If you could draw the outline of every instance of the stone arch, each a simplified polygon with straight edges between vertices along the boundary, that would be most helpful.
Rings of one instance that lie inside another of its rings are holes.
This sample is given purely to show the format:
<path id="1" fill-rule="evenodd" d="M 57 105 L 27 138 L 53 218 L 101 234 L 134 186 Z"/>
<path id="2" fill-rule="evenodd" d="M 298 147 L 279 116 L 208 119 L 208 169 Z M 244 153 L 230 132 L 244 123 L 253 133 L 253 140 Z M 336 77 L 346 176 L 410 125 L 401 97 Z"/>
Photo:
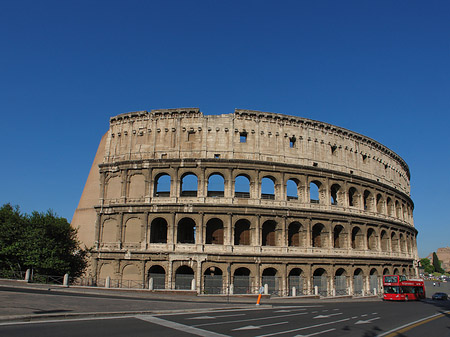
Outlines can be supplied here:
<path id="1" fill-rule="evenodd" d="M 359 192 L 355 187 L 351 187 L 349 188 L 348 197 L 348 202 L 350 207 L 359 207 Z"/>
<path id="2" fill-rule="evenodd" d="M 372 228 L 368 228 L 366 238 L 367 236 L 367 249 L 370 250 L 377 250 L 377 239 L 375 230 Z"/>
<path id="3" fill-rule="evenodd" d="M 235 177 L 234 196 L 238 198 L 250 198 L 250 181 L 251 181 L 249 176 L 245 174 L 240 174 Z"/>
<path id="4" fill-rule="evenodd" d="M 141 219 L 140 219 L 136 217 L 132 217 L 127 220 L 124 226 L 124 243 L 140 243 L 141 241 L 142 223 Z"/>
<path id="5" fill-rule="evenodd" d="M 234 245 L 251 245 L 251 233 L 250 222 L 246 219 L 241 219 L 237 221 L 236 221 L 235 225 L 234 234 Z"/>
<path id="6" fill-rule="evenodd" d="M 99 279 L 103 280 L 107 278 L 108 277 L 113 278 L 115 273 L 114 272 L 114 268 L 112 264 L 110 263 L 105 263 L 101 265 L 100 268 L 98 275 L 99 275 Z"/>
<path id="7" fill-rule="evenodd" d="M 261 199 L 265 199 L 274 200 L 275 198 L 275 189 L 276 179 L 272 176 L 264 176 L 261 180 Z"/>
<path id="8" fill-rule="evenodd" d="M 122 184 L 122 180 L 121 176 L 117 175 L 113 175 L 115 176 L 112 176 L 107 180 L 106 187 L 105 199 L 117 199 L 121 198 L 122 193 L 121 192 Z"/>
<path id="9" fill-rule="evenodd" d="M 331 205 L 339 205 L 341 204 L 340 199 L 340 194 L 341 186 L 338 184 L 336 183 L 332 185 L 330 189 L 330 195 L 331 201 L 330 199 Z"/>
<path id="10" fill-rule="evenodd" d="M 262 228 L 262 238 L 261 243 L 262 241 L 262 246 L 277 246 L 278 244 L 277 231 L 277 223 L 272 220 L 268 220 L 263 223 Z"/>
<path id="11" fill-rule="evenodd" d="M 401 219 L 401 208 L 400 204 L 396 199 L 395 204 L 395 214 L 397 219 Z"/>
<path id="12" fill-rule="evenodd" d="M 380 237 L 381 251 L 386 252 L 390 251 L 389 250 L 389 238 L 386 231 L 382 229 Z"/>
<path id="13" fill-rule="evenodd" d="M 251 273 L 249 269 L 245 267 L 240 267 L 235 270 L 233 274 L 233 290 L 234 294 L 247 294 L 251 293 Z"/>
<path id="14" fill-rule="evenodd" d="M 262 275 L 262 285 L 268 285 L 268 288 L 269 294 L 277 293 L 279 290 L 279 280 L 278 273 L 277 269 L 276 269 L 272 267 L 268 267 L 263 270 Z"/>
<path id="15" fill-rule="evenodd" d="M 117 230 L 118 225 L 116 220 L 112 218 L 108 218 L 103 222 L 102 229 L 101 238 L 101 242 L 106 243 L 118 242 L 117 241 Z"/>
<path id="16" fill-rule="evenodd" d="M 127 264 L 123 267 L 122 272 L 122 287 L 131 288 L 138 288 L 142 289 L 143 287 L 143 280 L 141 272 L 139 268 L 134 264 Z"/>
<path id="17" fill-rule="evenodd" d="M 145 195 L 145 190 L 146 184 L 145 177 L 143 174 L 137 173 L 135 174 L 134 174 L 129 177 L 128 196 L 131 199 L 140 199 L 144 197 Z"/>
<path id="18" fill-rule="evenodd" d="M 387 207 L 388 215 L 392 217 L 394 216 L 394 204 L 391 198 L 389 196 L 386 201 Z"/>
<path id="19" fill-rule="evenodd" d="M 392 232 L 391 235 L 391 251 L 395 252 L 399 252 L 400 249 L 397 235 L 395 232 Z"/>
<path id="20" fill-rule="evenodd" d="M 364 244 L 363 239 L 364 236 L 361 230 L 358 226 L 354 226 L 352 230 L 352 248 L 355 249 L 363 249 Z"/>
<path id="21" fill-rule="evenodd" d="M 325 237 L 326 239 L 325 230 L 325 226 L 320 223 L 316 223 L 312 228 L 312 233 L 311 237 L 312 241 L 312 247 L 322 248 L 326 246 L 326 242 Z"/>
<path id="22" fill-rule="evenodd" d="M 166 219 L 159 217 L 154 219 L 153 219 L 150 226 L 150 243 L 167 243 L 167 234 L 168 224 L 166 220 Z"/>
<path id="23" fill-rule="evenodd" d="M 286 196 L 288 201 L 291 200 L 298 200 L 300 195 L 299 190 L 300 181 L 298 179 L 294 178 L 291 178 L 287 180 L 286 187 Z"/>
<path id="24" fill-rule="evenodd" d="M 166 275 L 165 269 L 160 265 L 154 265 L 149 268 L 148 275 L 149 280 L 152 279 L 152 281 L 153 289 L 165 289 L 165 285 Z"/>
<path id="25" fill-rule="evenodd" d="M 384 200 L 381 194 L 377 194 L 376 199 L 376 208 L 378 213 L 381 214 L 383 213 L 383 202 Z"/>
<path id="26" fill-rule="evenodd" d="M 354 270 L 353 277 L 353 289 L 354 295 L 358 296 L 362 296 L 364 293 L 363 294 L 364 284 L 364 274 L 362 269 L 361 268 L 357 268 Z"/>
<path id="27" fill-rule="evenodd" d="M 178 223 L 177 228 L 177 241 L 178 243 L 189 244 L 194 244 L 195 242 L 195 238 L 196 224 L 194 220 L 190 218 L 186 217 L 181 219 Z"/>
<path id="28" fill-rule="evenodd" d="M 403 233 L 400 233 L 399 239 L 400 249 L 401 252 L 404 253 L 406 252 L 406 242 L 405 237 Z"/>
<path id="29" fill-rule="evenodd" d="M 400 272 L 398 268 L 394 268 L 393 276 L 394 275 L 400 275 Z"/>
<path id="30" fill-rule="evenodd" d="M 154 196 L 157 197 L 170 197 L 171 185 L 171 177 L 168 173 L 163 172 L 156 175 L 155 179 Z"/>
<path id="31" fill-rule="evenodd" d="M 373 201 L 374 201 L 372 193 L 368 190 L 365 190 L 363 195 L 363 199 L 364 209 L 366 211 L 372 212 L 373 210 Z"/>
<path id="32" fill-rule="evenodd" d="M 288 279 L 289 295 L 293 296 L 294 292 L 293 288 L 295 288 L 295 293 L 298 295 L 303 295 L 304 293 L 304 283 L 305 285 L 304 278 L 305 278 L 303 270 L 300 268 L 295 267 L 290 270 L 288 275 Z"/>
<path id="33" fill-rule="evenodd" d="M 220 173 L 215 173 L 217 172 L 210 174 L 208 178 L 207 195 L 209 197 L 224 197 L 225 184 L 225 180 L 223 175 Z"/>
<path id="34" fill-rule="evenodd" d="M 190 267 L 186 265 L 181 265 L 183 266 L 178 267 L 175 273 L 175 289 L 184 290 L 192 290 L 192 286 L 195 275 L 194 270 Z"/>
<path id="35" fill-rule="evenodd" d="M 345 242 L 346 236 L 344 227 L 341 225 L 335 225 L 333 231 L 333 247 L 336 248 L 344 248 L 346 247 Z"/>
<path id="36" fill-rule="evenodd" d="M 197 197 L 198 195 L 198 179 L 197 175 L 191 172 L 185 172 L 181 177 L 180 196 L 185 197 Z"/>
<path id="37" fill-rule="evenodd" d="M 391 274 L 389 269 L 388 268 L 384 268 L 383 271 L 383 275 L 390 275 Z"/>
<path id="38" fill-rule="evenodd" d="M 341 296 L 348 295 L 347 272 L 344 268 L 340 267 L 335 272 L 334 280 L 336 297 L 337 296 Z"/>
<path id="39" fill-rule="evenodd" d="M 313 203 L 320 203 L 320 198 L 322 183 L 318 180 L 314 180 L 310 182 L 309 187 L 310 202 Z"/>
<path id="40" fill-rule="evenodd" d="M 211 218 L 206 224 L 206 239 L 205 243 L 208 244 L 218 244 L 222 245 L 224 241 L 224 226 L 222 220 L 221 220 L 217 218 Z"/>
<path id="41" fill-rule="evenodd" d="M 317 287 L 318 293 L 321 296 L 327 296 L 328 294 L 328 276 L 326 270 L 323 268 L 319 267 L 314 270 L 313 275 L 313 288 Z"/>
<path id="42" fill-rule="evenodd" d="M 300 222 L 295 221 L 291 223 L 290 223 L 288 227 L 288 246 L 299 247 L 305 246 L 304 245 L 304 239 L 302 234 L 303 232 L 303 227 Z"/>
<path id="43" fill-rule="evenodd" d="M 204 276 L 203 285 L 203 293 L 208 294 L 219 294 L 223 293 L 223 274 L 222 269 L 216 266 L 211 266 L 204 271 L 204 273 L 203 278 Z"/>
<path id="44" fill-rule="evenodd" d="M 376 268 L 371 268 L 369 274 L 369 289 L 371 294 L 374 295 L 378 294 L 379 284 L 380 283 L 379 280 L 378 272 Z"/>

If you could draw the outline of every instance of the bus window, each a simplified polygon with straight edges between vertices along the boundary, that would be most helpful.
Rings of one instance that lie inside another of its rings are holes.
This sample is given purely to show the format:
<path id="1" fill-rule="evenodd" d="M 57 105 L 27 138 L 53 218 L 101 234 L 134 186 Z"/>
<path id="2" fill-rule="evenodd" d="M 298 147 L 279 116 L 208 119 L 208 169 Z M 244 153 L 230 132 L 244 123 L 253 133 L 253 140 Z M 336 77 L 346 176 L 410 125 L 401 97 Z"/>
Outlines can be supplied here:
<path id="1" fill-rule="evenodd" d="M 400 278 L 401 283 L 403 281 L 407 281 L 407 279 L 405 275 L 401 275 Z"/>
<path id="2" fill-rule="evenodd" d="M 399 292 L 399 287 L 397 286 L 385 286 L 384 289 L 384 293 L 389 294 L 398 294 Z"/>
<path id="3" fill-rule="evenodd" d="M 398 276 L 384 276 L 384 282 L 387 283 L 398 283 Z"/>

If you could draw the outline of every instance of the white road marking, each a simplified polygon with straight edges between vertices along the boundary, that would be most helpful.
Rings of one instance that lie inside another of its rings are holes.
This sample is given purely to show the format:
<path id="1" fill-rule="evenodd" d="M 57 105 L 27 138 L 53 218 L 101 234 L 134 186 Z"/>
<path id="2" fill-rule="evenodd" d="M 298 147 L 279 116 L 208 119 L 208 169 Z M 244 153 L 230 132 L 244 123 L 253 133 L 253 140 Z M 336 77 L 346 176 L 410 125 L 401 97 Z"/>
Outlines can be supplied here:
<path id="1" fill-rule="evenodd" d="M 236 323 L 252 321 L 259 321 L 266 318 L 264 318 L 258 317 L 260 318 L 255 318 L 239 320 L 228 321 L 220 322 L 207 323 L 199 324 L 195 325 L 195 327 L 205 326 L 210 325 L 215 325 L 219 324 L 223 325 L 224 324 Z M 306 313 L 295 313 L 293 314 L 279 315 L 270 317 L 270 319 L 274 319 L 278 318 L 294 316 L 308 314 Z"/>
<path id="2" fill-rule="evenodd" d="M 362 314 L 361 317 L 365 317 L 369 315 L 367 314 Z"/>
<path id="3" fill-rule="evenodd" d="M 220 334 L 189 326 L 170 321 L 163 320 L 163 319 L 148 315 L 136 315 L 135 318 L 155 324 L 167 327 L 173 329 L 189 333 L 194 335 L 206 337 L 226 337 L 226 335 Z"/>
<path id="4" fill-rule="evenodd" d="M 330 318 L 328 317 L 344 314 L 342 313 L 333 313 L 335 314 L 321 315 L 320 315 L 313 317 L 313 319 L 322 318 Z"/>
<path id="5" fill-rule="evenodd" d="M 301 308 L 299 309 L 295 309 L 291 310 L 287 309 L 278 310 L 274 311 L 274 313 L 281 312 L 290 312 L 299 311 L 303 311 L 307 309 L 305 308 Z"/>
<path id="6" fill-rule="evenodd" d="M 256 326 L 252 325 L 247 326 L 238 328 L 232 329 L 232 331 L 245 330 L 259 329 L 263 327 L 272 326 L 277 325 L 286 324 L 289 322 L 278 322 L 280 323 L 275 323 L 263 325 Z"/>
<path id="7" fill-rule="evenodd" d="M 324 323 L 308 326 L 304 327 L 295 329 L 278 332 L 269 334 L 262 335 L 256 336 L 259 337 L 264 337 L 278 335 L 285 334 L 298 331 L 304 330 L 317 327 L 333 324 L 334 324 L 350 320 L 350 318 L 347 318 L 339 320 Z"/>
<path id="8" fill-rule="evenodd" d="M 365 320 L 360 320 L 354 323 L 355 324 L 365 324 L 372 323 L 372 321 L 380 319 L 380 317 L 376 317 L 371 319 Z"/>
<path id="9" fill-rule="evenodd" d="M 0 326 L 17 325 L 39 324 L 52 323 L 59 323 L 70 322 L 81 321 L 102 320 L 119 319 L 134 318 L 134 316 L 130 315 L 126 316 L 121 316 L 99 317 L 92 317 L 78 318 L 56 319 L 43 320 L 15 322 L 6 322 L 0 323 Z"/>
<path id="10" fill-rule="evenodd" d="M 297 335 L 294 337 L 308 337 L 317 335 L 329 332 L 336 330 L 337 329 L 333 328 L 331 329 L 330 329 L 314 333 L 306 335 Z"/>
<path id="11" fill-rule="evenodd" d="M 213 319 L 225 317 L 232 317 L 241 316 L 245 316 L 245 314 L 235 314 L 231 315 L 227 315 L 211 316 L 200 316 L 189 318 L 186 319 L 190 320 L 207 319 Z"/>

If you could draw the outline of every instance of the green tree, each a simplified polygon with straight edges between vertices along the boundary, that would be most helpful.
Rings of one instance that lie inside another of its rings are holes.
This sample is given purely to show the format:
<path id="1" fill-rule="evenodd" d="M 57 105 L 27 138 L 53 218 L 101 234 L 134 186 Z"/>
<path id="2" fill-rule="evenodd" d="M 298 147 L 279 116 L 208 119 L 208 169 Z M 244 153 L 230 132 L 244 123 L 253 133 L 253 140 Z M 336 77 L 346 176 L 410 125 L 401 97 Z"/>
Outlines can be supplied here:
<path id="1" fill-rule="evenodd" d="M 58 217 L 55 213 L 49 210 L 45 213 L 34 212 L 30 215 L 22 215 L 18 208 L 6 203 L 0 210 L 0 269 L 19 270 L 23 271 L 32 267 L 36 273 L 47 275 L 61 275 L 68 273 L 73 277 L 81 276 L 87 266 L 87 249 L 81 249 L 80 244 L 76 236 L 77 232 L 65 218 Z"/>
<path id="2" fill-rule="evenodd" d="M 436 272 L 441 273 L 441 274 L 445 272 L 441 266 L 441 261 L 439 261 L 439 260 L 436 253 L 434 251 L 433 254 L 433 258 L 432 256 L 433 262 L 433 266 Z"/>
<path id="3" fill-rule="evenodd" d="M 424 258 L 420 260 L 421 267 L 422 266 L 424 268 L 424 272 L 431 274 L 435 271 L 433 266 L 428 258 Z"/>

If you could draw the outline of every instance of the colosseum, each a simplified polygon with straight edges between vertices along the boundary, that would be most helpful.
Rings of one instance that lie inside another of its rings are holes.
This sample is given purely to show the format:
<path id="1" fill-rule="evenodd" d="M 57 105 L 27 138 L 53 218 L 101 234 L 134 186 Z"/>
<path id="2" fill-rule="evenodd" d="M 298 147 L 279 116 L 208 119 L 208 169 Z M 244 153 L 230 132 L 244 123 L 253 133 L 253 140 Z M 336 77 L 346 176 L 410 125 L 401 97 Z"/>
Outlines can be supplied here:
<path id="1" fill-rule="evenodd" d="M 109 130 L 102 138 L 72 223 L 77 228 L 80 241 L 92 249 L 89 274 L 99 286 L 141 288 L 152 290 L 193 291 L 199 294 L 254 294 L 260 291 L 281 296 L 338 296 L 343 295 L 362 296 L 376 294 L 381 290 L 381 276 L 385 274 L 401 274 L 417 277 L 417 233 L 413 221 L 413 203 L 410 196 L 410 174 L 408 166 L 399 155 L 373 139 L 337 126 L 309 119 L 280 114 L 238 109 L 229 114 L 204 115 L 196 108 L 131 112 L 110 118 Z"/>

